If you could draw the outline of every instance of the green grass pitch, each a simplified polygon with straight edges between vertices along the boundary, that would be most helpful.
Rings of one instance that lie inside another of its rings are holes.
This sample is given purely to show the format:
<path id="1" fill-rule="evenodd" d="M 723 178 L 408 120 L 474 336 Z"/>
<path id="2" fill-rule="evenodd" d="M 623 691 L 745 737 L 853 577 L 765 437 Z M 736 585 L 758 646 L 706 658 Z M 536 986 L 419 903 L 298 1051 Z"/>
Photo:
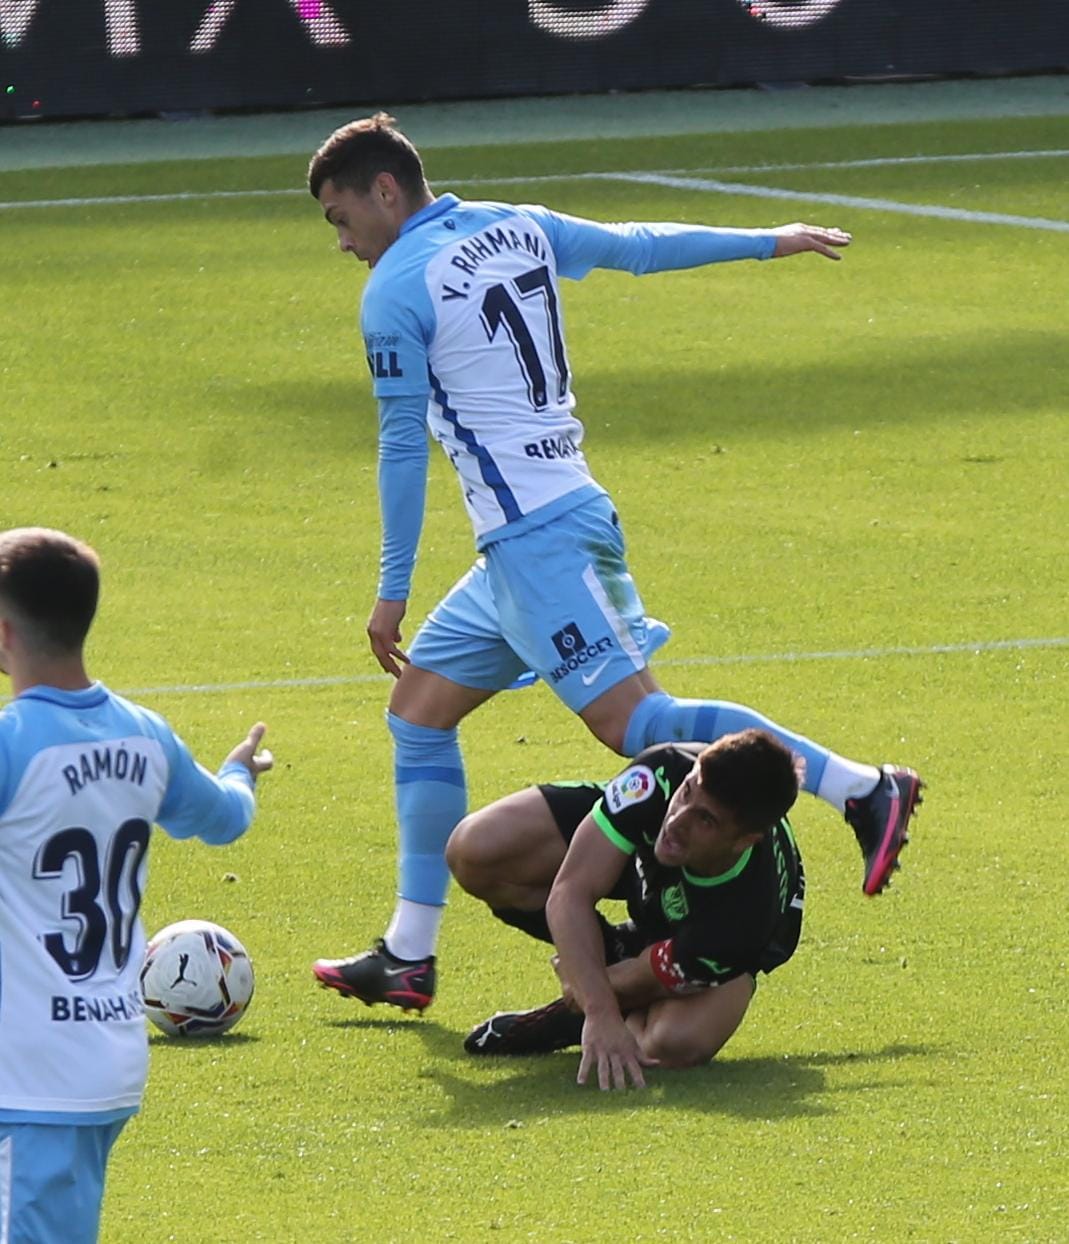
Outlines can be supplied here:
<path id="1" fill-rule="evenodd" d="M 841 265 L 810 257 L 645 278 L 600 273 L 564 289 L 573 370 L 592 468 L 617 499 L 646 607 L 676 629 L 656 671 L 674 693 L 741 700 L 853 757 L 915 764 L 930 788 L 897 885 L 876 902 L 860 896 L 860 860 L 847 826 L 806 797 L 795 815 L 810 884 L 802 946 L 790 964 L 763 982 L 742 1030 L 708 1069 L 652 1076 L 646 1093 L 604 1094 L 575 1086 L 576 1054 L 481 1064 L 462 1054 L 461 1036 L 493 1009 L 538 1004 L 554 994 L 546 953 L 455 892 L 444 924 L 439 1001 L 420 1019 L 344 1001 L 312 987 L 311 959 L 358 950 L 381 931 L 393 903 L 394 839 L 385 695 L 362 634 L 376 582 L 375 418 L 355 318 L 363 270 L 340 258 L 312 200 L 298 195 L 11 209 L 0 212 L 1 526 L 42 522 L 74 531 L 101 549 L 107 577 L 91 654 L 94 673 L 164 712 L 206 762 L 217 763 L 250 722 L 264 717 L 277 759 L 251 833 L 225 851 L 156 838 L 143 916 L 150 931 L 183 916 L 214 918 L 241 936 L 257 964 L 257 997 L 240 1030 L 212 1044 L 153 1041 L 149 1091 L 113 1157 L 103 1219 L 105 1244 L 397 1241 L 1065 1241 L 1069 1232 L 1066 783 L 1069 730 L 1066 539 L 1069 530 L 1065 318 L 1069 236 L 1052 230 L 574 178 L 590 170 L 696 170 L 851 162 L 730 175 L 746 184 L 1064 220 L 1065 157 L 860 166 L 874 157 L 1064 149 L 1064 118 L 431 151 L 432 184 L 475 195 L 537 201 L 604 219 L 675 219 L 755 226 L 802 218 L 849 228 L 857 239 Z M 473 807 L 532 780 L 612 772 L 616 763 L 543 688 L 502 695 L 462 727 Z M 303 160 L 278 158 L 0 174 L 0 201 L 298 187 Z M 473 556 L 449 467 L 435 450 L 425 533 L 407 634 Z M 341 678 L 347 683 L 226 690 L 222 685 Z"/>

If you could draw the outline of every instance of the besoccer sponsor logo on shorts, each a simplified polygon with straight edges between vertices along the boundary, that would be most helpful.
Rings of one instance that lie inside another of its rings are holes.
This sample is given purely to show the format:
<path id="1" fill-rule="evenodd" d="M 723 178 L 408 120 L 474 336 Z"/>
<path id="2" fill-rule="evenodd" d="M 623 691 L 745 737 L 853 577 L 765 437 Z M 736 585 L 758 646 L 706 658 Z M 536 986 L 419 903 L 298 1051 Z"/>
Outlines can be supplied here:
<path id="1" fill-rule="evenodd" d="M 610 649 L 613 644 L 612 638 L 607 635 L 589 643 L 575 622 L 571 622 L 550 637 L 558 653 L 563 659 L 562 663 L 551 670 L 550 675 L 555 684 L 573 672 L 588 665 Z"/>
<path id="2" fill-rule="evenodd" d="M 559 654 L 566 659 L 570 657 L 579 649 L 586 646 L 586 641 L 576 623 L 571 622 L 559 631 L 553 634 L 552 640 Z"/>
<path id="3" fill-rule="evenodd" d="M 653 773 L 648 767 L 640 765 L 629 769 L 608 784 L 605 791 L 604 802 L 611 812 L 619 812 L 631 805 L 644 801 L 654 791 L 655 781 Z"/>

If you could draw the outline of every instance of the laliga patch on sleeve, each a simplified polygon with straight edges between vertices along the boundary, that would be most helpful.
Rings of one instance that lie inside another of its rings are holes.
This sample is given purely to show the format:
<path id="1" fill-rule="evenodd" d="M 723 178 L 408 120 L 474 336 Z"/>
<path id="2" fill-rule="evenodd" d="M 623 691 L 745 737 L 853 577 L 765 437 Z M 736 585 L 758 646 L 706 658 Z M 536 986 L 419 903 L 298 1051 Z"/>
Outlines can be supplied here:
<path id="1" fill-rule="evenodd" d="M 651 795 L 656 787 L 656 783 L 653 772 L 645 765 L 635 765 L 608 783 L 603 797 L 606 807 L 612 812 L 621 812 L 629 807 L 644 801 Z"/>

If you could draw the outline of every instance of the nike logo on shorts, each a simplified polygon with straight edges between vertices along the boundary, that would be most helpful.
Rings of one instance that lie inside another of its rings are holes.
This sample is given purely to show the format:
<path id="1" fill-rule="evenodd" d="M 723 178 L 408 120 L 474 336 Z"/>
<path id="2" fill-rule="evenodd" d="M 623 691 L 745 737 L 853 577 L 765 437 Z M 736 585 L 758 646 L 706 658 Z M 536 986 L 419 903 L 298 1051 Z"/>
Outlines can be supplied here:
<path id="1" fill-rule="evenodd" d="M 597 680 L 610 662 L 606 660 L 590 673 L 582 673 L 581 680 L 584 686 L 590 686 Z"/>

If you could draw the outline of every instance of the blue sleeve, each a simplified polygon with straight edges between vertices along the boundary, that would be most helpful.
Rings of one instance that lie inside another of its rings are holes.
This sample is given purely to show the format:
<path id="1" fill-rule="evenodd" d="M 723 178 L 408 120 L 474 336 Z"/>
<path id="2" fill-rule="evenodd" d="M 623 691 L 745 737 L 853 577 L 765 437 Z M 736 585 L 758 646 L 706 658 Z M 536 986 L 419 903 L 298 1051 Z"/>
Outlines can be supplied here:
<path id="1" fill-rule="evenodd" d="M 7 731 L 3 728 L 7 719 L 6 712 L 0 712 L 0 817 L 5 812 L 14 794 L 14 778 L 13 769 L 7 752 L 6 739 Z"/>
<path id="2" fill-rule="evenodd" d="M 216 845 L 230 842 L 241 836 L 250 824 L 255 810 L 254 779 L 246 766 L 236 763 L 225 763 L 215 776 L 193 759 L 188 747 L 166 727 L 164 732 L 158 734 L 168 756 L 170 775 L 156 821 L 171 837 L 182 839 L 196 836 L 208 843 Z"/>
<path id="3" fill-rule="evenodd" d="M 524 207 L 524 211 L 532 215 L 546 232 L 556 256 L 559 275 L 575 279 L 583 278 L 594 268 L 621 270 L 640 275 L 744 259 L 767 259 L 773 256 L 776 239 L 770 231 L 714 228 L 705 226 L 668 223 L 602 223 L 554 212 L 542 207 Z"/>
<path id="4" fill-rule="evenodd" d="M 365 289 L 361 307 L 361 325 L 375 398 L 381 399 L 385 397 L 429 395 L 428 347 L 434 332 L 435 318 L 422 277 L 423 268 L 407 273 L 384 261 L 372 274 Z"/>
<path id="5" fill-rule="evenodd" d="M 380 422 L 378 480 L 382 528 L 378 598 L 386 600 L 404 600 L 408 598 L 424 513 L 428 463 L 428 444 L 425 398 L 396 396 L 379 399 Z"/>

